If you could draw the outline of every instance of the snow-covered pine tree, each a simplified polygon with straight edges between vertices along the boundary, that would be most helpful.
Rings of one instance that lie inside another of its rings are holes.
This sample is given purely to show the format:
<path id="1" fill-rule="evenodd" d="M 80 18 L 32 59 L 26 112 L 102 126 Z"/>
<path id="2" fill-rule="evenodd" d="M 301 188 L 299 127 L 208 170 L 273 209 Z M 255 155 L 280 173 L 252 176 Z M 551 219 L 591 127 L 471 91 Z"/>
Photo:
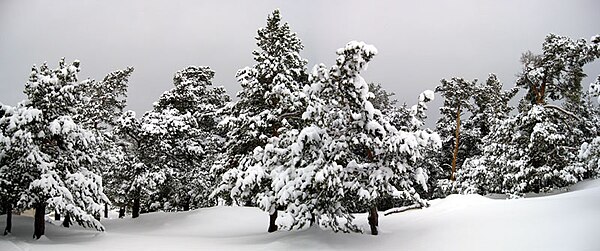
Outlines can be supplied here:
<path id="1" fill-rule="evenodd" d="M 390 98 L 396 94 L 394 92 L 389 92 L 383 88 L 381 84 L 377 83 L 369 83 L 368 85 L 370 93 L 373 93 L 373 96 L 369 98 L 369 100 L 375 108 L 383 112 L 388 110 L 393 109 L 398 102 L 398 100 Z"/>
<path id="2" fill-rule="evenodd" d="M 600 75 L 599 75 L 596 80 L 595 82 L 591 83 L 589 89 L 589 93 L 590 95 L 598 98 L 598 103 L 600 103 Z"/>
<path id="3" fill-rule="evenodd" d="M 474 104 L 471 117 L 465 125 L 465 130 L 471 130 L 473 135 L 477 136 L 474 142 L 474 150 L 463 163 L 461 170 L 457 171 L 457 184 L 454 184 L 452 189 L 462 192 L 471 189 L 476 189 L 472 191 L 482 191 L 486 183 L 494 183 L 498 180 L 497 173 L 493 175 L 487 174 L 480 169 L 477 163 L 481 161 L 480 159 L 486 147 L 494 143 L 486 140 L 493 129 L 503 121 L 509 117 L 509 114 L 514 108 L 509 105 L 510 100 L 515 96 L 518 90 L 517 88 L 512 88 L 508 90 L 502 90 L 502 84 L 497 78 L 495 74 L 490 74 L 486 82 L 476 86 L 474 98 Z M 480 188 L 471 185 L 478 184 Z"/>
<path id="4" fill-rule="evenodd" d="M 126 101 L 128 85 L 128 80 L 134 69 L 133 67 L 127 67 L 126 69 L 114 71 L 105 76 L 102 81 L 98 81 L 91 79 L 86 80 L 81 83 L 86 98 L 86 102 L 78 112 L 77 117 L 83 123 L 90 128 L 107 130 L 116 125 L 118 119 L 126 105 Z"/>
<path id="5" fill-rule="evenodd" d="M 338 51 L 337 64 L 328 70 L 324 65 L 317 65 L 310 76 L 311 86 L 306 86 L 304 92 L 308 97 L 308 106 L 302 116 L 307 125 L 299 130 L 288 127 L 280 128 L 278 135 L 270 138 L 265 146 L 255 148 L 253 156 L 257 163 L 243 171 L 228 172 L 225 176 L 234 180 L 231 192 L 232 197 L 253 196 L 261 209 L 271 212 L 281 206 L 286 220 L 279 223 L 286 229 L 296 229 L 315 224 L 336 231 L 363 231 L 353 221 L 352 208 L 363 208 L 370 212 L 369 220 L 373 234 L 377 234 L 377 203 L 380 198 L 389 194 L 408 200 L 424 203 L 413 186 L 425 185 L 423 171 L 411 165 L 420 158 L 419 151 L 433 143 L 436 136 L 428 131 L 409 132 L 397 130 L 387 122 L 381 112 L 373 107 L 369 100 L 373 96 L 364 80 L 359 74 L 376 53 L 375 47 L 360 42 L 351 42 Z M 432 92 L 428 92 L 422 100 L 431 99 Z M 261 187 L 255 186 L 258 182 L 262 183 Z"/>
<path id="6" fill-rule="evenodd" d="M 214 192 L 227 200 L 234 200 L 236 204 L 249 205 L 256 205 L 256 194 L 263 192 L 269 194 L 268 177 L 262 174 L 274 167 L 266 165 L 256 165 L 260 161 L 252 157 L 256 147 L 264 147 L 269 138 L 279 136 L 282 131 L 301 128 L 302 124 L 301 115 L 305 108 L 305 103 L 302 88 L 307 82 L 306 65 L 307 61 L 300 56 L 300 52 L 303 48 L 301 41 L 286 23 L 282 23 L 279 10 L 275 10 L 267 19 L 267 26 L 259 29 L 256 39 L 259 49 L 253 52 L 256 64 L 238 71 L 237 77 L 243 89 L 236 95 L 240 99 L 224 111 L 227 115 L 221 123 L 221 127 L 227 131 L 226 155 L 222 165 L 226 172 L 223 176 L 222 185 Z M 271 214 L 269 232 L 275 231 L 278 227 L 274 224 L 277 217 L 277 205 L 273 205 L 265 210 Z M 248 180 L 242 189 L 239 182 Z"/>
<path id="7" fill-rule="evenodd" d="M 108 174 L 111 170 L 121 164 L 123 155 L 121 146 L 119 146 L 119 139 L 115 135 L 113 130 L 126 105 L 126 101 L 128 84 L 128 79 L 133 71 L 133 67 L 127 67 L 126 69 L 114 71 L 105 76 L 102 81 L 98 81 L 91 79 L 86 80 L 81 83 L 84 92 L 85 100 L 79 108 L 77 114 L 74 119 L 79 122 L 90 130 L 95 134 L 97 141 L 94 146 L 96 150 L 96 165 L 102 169 L 102 175 L 104 179 L 105 192 L 111 199 L 118 197 L 115 193 L 119 193 L 110 185 L 120 183 L 120 181 L 110 180 Z M 105 204 L 104 211 L 104 218 L 108 217 L 109 204 Z M 68 216 L 62 226 L 68 226 Z"/>
<path id="8" fill-rule="evenodd" d="M 492 127 L 500 121 L 508 117 L 510 112 L 515 108 L 509 105 L 509 101 L 517 94 L 519 88 L 512 88 L 508 90 L 503 90 L 503 84 L 498 79 L 496 75 L 491 73 L 486 81 L 476 86 L 474 97 L 474 105 L 472 111 L 472 116 L 469 121 L 474 130 L 478 131 L 479 140 L 490 133 Z M 481 141 L 476 142 L 478 150 L 481 151 Z"/>
<path id="9" fill-rule="evenodd" d="M 469 184 L 475 184 L 473 192 L 488 193 L 503 193 L 518 196 L 528 192 L 544 192 L 556 187 L 561 187 L 578 182 L 586 172 L 577 162 L 574 144 L 566 134 L 576 126 L 562 112 L 536 105 L 531 110 L 503 120 L 483 142 L 489 142 L 484 150 L 482 157 L 474 159 L 468 165 L 473 171 L 467 177 L 472 179 Z"/>
<path id="10" fill-rule="evenodd" d="M 582 67 L 600 56 L 599 39 L 594 38 L 591 44 L 582 39 L 575 41 L 568 38 L 551 34 L 546 37 L 542 47 L 543 51 L 541 55 L 525 53 L 522 58 L 524 69 L 517 82 L 517 86 L 524 88 L 527 92 L 520 104 L 518 114 L 502 121 L 492 129 L 485 142 L 486 146 L 481 157 L 475 159 L 469 164 L 478 174 L 476 179 L 471 181 L 469 190 L 482 193 L 495 192 L 519 196 L 528 192 L 542 192 L 572 184 L 582 179 L 588 172 L 578 160 L 576 151 L 586 138 L 586 134 L 583 130 L 585 121 L 585 109 L 581 109 L 582 95 L 581 81 L 585 75 Z M 564 102 L 562 106 L 558 105 L 560 101 Z"/>
<path id="11" fill-rule="evenodd" d="M 4 234 L 5 236 L 12 231 L 12 210 L 22 211 L 17 205 L 21 195 L 28 187 L 32 180 L 32 177 L 28 176 L 26 172 L 30 170 L 14 165 L 17 163 L 15 159 L 27 154 L 28 145 L 31 141 L 32 134 L 20 135 L 27 131 L 22 129 L 29 126 L 34 126 L 32 122 L 39 116 L 39 110 L 21 105 L 14 107 L 6 105 L 2 105 L 0 109 L 0 194 L 1 208 L 6 214 L 6 224 Z M 15 133 L 20 130 L 20 133 Z"/>
<path id="12" fill-rule="evenodd" d="M 211 175 L 210 169 L 220 150 L 224 140 L 217 132 L 216 127 L 219 120 L 217 113 L 230 99 L 223 87 L 211 87 L 214 73 L 209 67 L 190 66 L 183 70 L 177 72 L 174 77 L 174 88 L 163 93 L 150 112 L 146 113 L 142 119 L 141 132 L 144 141 L 141 145 L 147 165 L 162 169 L 166 175 L 165 180 L 159 187 L 159 191 L 153 199 L 159 209 L 169 211 L 186 210 L 215 205 L 215 201 L 208 198 L 215 186 L 215 177 Z"/>
<path id="13" fill-rule="evenodd" d="M 596 35 L 589 44 L 585 39 L 573 40 L 567 37 L 552 34 L 548 34 L 542 46 L 542 54 L 538 55 L 528 52 L 523 54 L 521 60 L 523 64 L 523 71 L 520 75 L 517 81 L 517 86 L 523 88 L 527 91 L 522 103 L 528 107 L 535 104 L 544 106 L 547 102 L 547 97 L 551 100 L 561 100 L 567 103 L 579 104 L 582 92 L 582 87 L 581 82 L 585 76 L 583 66 L 589 63 L 600 57 L 600 51 L 599 47 L 600 41 Z M 522 107 L 521 110 L 526 109 Z"/>
<path id="14" fill-rule="evenodd" d="M 434 135 L 430 129 L 424 129 L 425 121 L 427 117 L 426 112 L 428 108 L 427 103 L 433 101 L 435 92 L 428 90 L 418 95 L 417 104 L 410 107 L 404 103 L 401 107 L 394 106 L 399 102 L 394 99 L 389 99 L 395 94 L 387 92 L 380 84 L 369 84 L 369 89 L 375 96 L 369 99 L 375 108 L 381 111 L 386 122 L 399 130 L 413 133 L 420 131 L 424 131 L 433 136 Z M 423 158 L 417 166 L 422 168 L 423 174 L 427 182 L 427 186 L 416 186 L 415 188 L 422 197 L 426 198 L 431 197 L 431 192 L 436 186 L 436 180 L 429 178 L 431 170 L 438 166 L 434 158 Z M 405 203 L 415 203 L 415 201 L 406 201 L 402 198 L 398 198 L 391 196 L 383 196 L 378 202 L 378 206 L 379 210 L 387 210 L 394 207 L 413 206 Z M 422 150 L 421 154 L 425 156 L 429 155 L 433 157 L 433 153 L 437 153 L 438 147 L 427 147 Z M 416 203 L 420 206 L 424 206 L 424 203 Z M 441 173 L 440 169 L 437 173 Z"/>
<path id="15" fill-rule="evenodd" d="M 138 218 L 142 210 L 146 211 L 149 207 L 149 205 L 142 209 L 142 202 L 149 201 L 150 194 L 157 193 L 158 185 L 165 181 L 165 174 L 161 168 L 156 166 L 149 166 L 145 164 L 149 160 L 145 160 L 146 156 L 143 148 L 143 144 L 148 144 L 143 136 L 141 123 L 136 117 L 135 111 L 125 111 L 117 121 L 117 124 L 114 129 L 115 134 L 119 136 L 122 156 L 119 156 L 120 164 L 110 169 L 107 175 L 109 182 L 109 186 L 113 192 L 110 193 L 120 205 L 120 217 L 124 217 L 126 207 L 130 205 L 133 218 Z"/>
<path id="16" fill-rule="evenodd" d="M 410 107 L 405 104 L 399 107 L 393 107 L 387 110 L 382 110 L 385 119 L 393 126 L 399 130 L 414 133 L 423 131 L 435 138 L 435 142 L 441 142 L 437 133 L 433 133 L 431 129 L 424 128 L 426 119 L 427 103 L 434 100 L 434 92 L 430 90 L 426 90 L 418 96 L 417 103 Z M 423 199 L 430 199 L 438 186 L 437 182 L 439 178 L 447 180 L 447 176 L 442 176 L 443 171 L 439 164 L 439 158 L 440 146 L 432 144 L 421 149 L 420 155 L 423 156 L 416 167 L 421 167 L 423 174 L 426 178 L 427 186 L 416 186 L 415 188 Z M 406 205 L 406 202 L 392 197 L 392 198 L 379 203 L 384 207 L 413 206 L 411 205 Z M 424 203 L 419 203 L 422 207 Z M 387 206 L 385 202 L 389 203 Z"/>
<path id="17" fill-rule="evenodd" d="M 595 82 L 591 83 L 588 92 L 590 96 L 598 98 L 598 103 L 594 104 L 591 101 L 588 107 L 589 114 L 588 122 L 595 126 L 596 132 L 592 135 L 591 139 L 583 143 L 580 148 L 578 157 L 584 163 L 582 163 L 587 170 L 587 174 L 584 178 L 597 178 L 600 174 L 600 106 L 597 104 L 600 103 L 600 76 L 598 76 Z M 600 36 L 598 38 L 600 41 Z"/>
<path id="18" fill-rule="evenodd" d="M 434 179 L 443 179 L 445 175 L 450 181 L 454 181 L 455 177 L 456 168 L 461 166 L 468 155 L 473 150 L 473 140 L 478 136 L 472 135 L 472 131 L 461 129 L 461 123 L 466 121 L 461 119 L 464 110 L 471 111 L 473 104 L 472 98 L 476 89 L 477 80 L 471 81 L 467 81 L 462 78 L 455 77 L 449 80 L 442 79 L 440 85 L 436 87 L 436 92 L 440 93 L 444 98 L 444 103 L 440 110 L 441 116 L 436 123 L 437 131 L 440 135 L 443 143 L 441 151 L 439 155 L 439 166 L 442 167 L 443 172 L 440 177 L 434 177 Z"/>
<path id="19" fill-rule="evenodd" d="M 0 213 L 6 213 L 6 224 L 3 235 L 6 235 L 12 231 L 12 212 L 13 206 L 18 199 L 18 193 L 14 192 L 16 187 L 12 184 L 11 180 L 14 174 L 11 174 L 8 165 L 6 165 L 7 161 L 6 150 L 10 143 L 10 139 L 6 135 L 3 123 L 5 116 L 10 116 L 6 113 L 12 108 L 10 106 L 0 103 L 0 203 Z"/>
<path id="20" fill-rule="evenodd" d="M 446 98 L 444 106 L 440 108 L 442 115 L 438 120 L 437 125 L 438 131 L 444 140 L 445 147 L 439 152 L 428 152 L 427 165 L 431 176 L 430 185 L 434 187 L 431 192 L 430 197 L 443 197 L 453 190 L 456 185 L 452 178 L 457 176 L 454 170 L 450 175 L 451 179 L 447 179 L 447 171 L 462 167 L 466 160 L 480 155 L 484 146 L 481 139 L 490 133 L 490 128 L 500 120 L 506 117 L 512 108 L 508 106 L 508 102 L 517 92 L 516 88 L 506 91 L 502 91 L 502 84 L 498 80 L 495 74 L 491 74 L 485 82 L 478 84 L 476 80 L 470 83 L 459 78 L 455 78 L 450 81 L 443 80 L 437 91 L 442 93 Z M 463 100 L 461 106 L 471 113 L 468 118 L 460 118 L 458 108 L 457 100 Z M 452 145 L 454 150 L 451 155 L 450 149 Z"/>
<path id="21" fill-rule="evenodd" d="M 102 208 L 100 204 L 109 202 L 103 191 L 102 180 L 99 169 L 94 165 L 95 158 L 92 146 L 96 141 L 95 135 L 73 119 L 77 113 L 77 109 L 83 101 L 83 93 L 77 81 L 77 74 L 79 70 L 79 60 L 67 65 L 62 58 L 57 69 L 50 69 L 46 63 L 38 68 L 34 66 L 24 91 L 28 98 L 21 102 L 14 111 L 5 114 L 2 120 L 4 136 L 9 138 L 9 147 L 4 150 L 4 156 L 8 159 L 4 163 L 12 173 L 19 173 L 13 178 L 23 180 L 23 176 L 28 178 L 25 190 L 19 192 L 18 210 L 32 207 L 36 209 L 34 228 L 34 238 L 40 238 L 44 233 L 45 224 L 44 217 L 47 205 L 63 212 L 68 212 L 78 224 L 100 230 L 105 229 L 92 215 L 99 214 Z"/>

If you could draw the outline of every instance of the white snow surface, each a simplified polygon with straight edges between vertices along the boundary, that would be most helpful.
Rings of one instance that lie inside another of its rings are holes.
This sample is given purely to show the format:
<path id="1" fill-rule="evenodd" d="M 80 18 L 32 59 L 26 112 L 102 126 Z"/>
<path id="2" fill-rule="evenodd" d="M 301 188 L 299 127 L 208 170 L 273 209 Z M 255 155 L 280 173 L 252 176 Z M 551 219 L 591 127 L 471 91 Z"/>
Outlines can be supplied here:
<path id="1" fill-rule="evenodd" d="M 67 251 L 73 250 L 100 251 L 114 250 L 287 250 L 500 250 L 600 250 L 600 180 L 592 180 L 577 184 L 564 193 L 539 197 L 508 200 L 496 200 L 477 195 L 452 195 L 447 198 L 432 201 L 429 208 L 412 210 L 386 216 L 380 215 L 380 236 L 374 236 L 367 234 L 345 234 L 312 228 L 301 231 L 267 233 L 268 215 L 256 208 L 236 207 L 216 207 L 177 213 L 157 213 L 145 214 L 136 219 L 102 219 L 107 231 L 101 232 L 74 227 L 68 229 L 47 223 L 45 237 L 37 241 L 31 239 L 33 219 L 25 216 L 13 216 L 13 233 L 8 236 L 0 236 L 0 251 L 26 250 Z M 360 213 L 357 217 L 360 225 L 367 230 L 366 215 Z M 4 229 L 5 219 L 2 215 L 0 223 Z"/>

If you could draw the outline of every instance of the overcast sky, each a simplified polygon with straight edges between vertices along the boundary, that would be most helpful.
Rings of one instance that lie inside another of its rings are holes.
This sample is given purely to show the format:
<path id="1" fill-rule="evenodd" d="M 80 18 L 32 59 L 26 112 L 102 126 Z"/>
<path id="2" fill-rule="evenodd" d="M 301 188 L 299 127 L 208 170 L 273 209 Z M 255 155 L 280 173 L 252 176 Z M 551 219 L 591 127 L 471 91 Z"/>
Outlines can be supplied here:
<path id="1" fill-rule="evenodd" d="M 515 76 L 521 69 L 519 62 L 520 54 L 528 49 L 539 53 L 544 36 L 550 32 L 572 37 L 589 39 L 600 32 L 600 1 L 594 0 L 513 0 L 369 1 L 363 0 L 287 1 L 186 1 L 110 0 L 96 1 L 86 0 L 44 1 L 0 0 L 0 102 L 13 105 L 24 98 L 22 91 L 32 65 L 47 61 L 53 69 L 62 56 L 69 62 L 78 58 L 83 64 L 79 79 L 91 78 L 102 79 L 108 72 L 134 65 L 135 70 L 130 80 L 129 107 L 140 114 L 149 109 L 161 93 L 171 88 L 173 73 L 189 65 L 206 65 L 216 71 L 215 84 L 225 86 L 232 97 L 240 88 L 234 77 L 237 70 L 254 63 L 250 52 L 256 48 L 254 37 L 258 28 L 264 26 L 267 15 L 277 8 L 281 9 L 282 16 L 303 41 L 305 48 L 302 55 L 309 60 L 309 69 L 318 62 L 330 65 L 334 62 L 336 50 L 352 40 L 364 41 L 377 46 L 379 53 L 373 60 L 364 76 L 367 82 L 379 82 L 387 89 L 396 93 L 400 102 L 415 103 L 418 94 L 424 90 L 435 88 L 440 79 L 455 76 L 484 80 L 490 72 L 496 72 L 506 88 L 514 85 Z M 596 63 L 586 68 L 588 75 L 600 75 L 600 64 Z M 437 103 L 431 106 L 434 117 L 437 112 Z"/>

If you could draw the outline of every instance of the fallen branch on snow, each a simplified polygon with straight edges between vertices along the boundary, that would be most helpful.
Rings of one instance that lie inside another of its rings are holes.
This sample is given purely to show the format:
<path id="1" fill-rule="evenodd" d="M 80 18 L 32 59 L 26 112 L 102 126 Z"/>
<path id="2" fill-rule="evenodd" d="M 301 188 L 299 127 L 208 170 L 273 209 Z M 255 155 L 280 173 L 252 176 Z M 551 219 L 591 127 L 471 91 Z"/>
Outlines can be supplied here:
<path id="1" fill-rule="evenodd" d="M 400 213 L 411 210 L 415 209 L 419 209 L 423 208 L 423 206 L 419 204 L 414 204 L 412 205 L 395 208 L 390 209 L 385 211 L 383 216 L 387 216 L 391 214 Z"/>

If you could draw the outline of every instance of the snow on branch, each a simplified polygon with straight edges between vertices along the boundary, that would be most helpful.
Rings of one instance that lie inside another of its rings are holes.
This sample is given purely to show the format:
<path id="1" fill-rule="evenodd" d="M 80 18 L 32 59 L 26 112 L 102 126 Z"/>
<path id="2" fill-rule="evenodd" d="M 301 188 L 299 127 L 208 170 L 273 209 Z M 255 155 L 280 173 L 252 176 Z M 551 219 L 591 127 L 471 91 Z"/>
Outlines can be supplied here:
<path id="1" fill-rule="evenodd" d="M 424 207 L 420 204 L 414 204 L 412 205 L 395 208 L 390 209 L 385 211 L 384 214 L 384 216 L 386 216 L 397 213 L 401 213 L 407 211 L 415 209 L 420 209 Z"/>
<path id="2" fill-rule="evenodd" d="M 553 105 L 548 104 L 543 107 L 547 108 L 551 108 L 559 111 L 574 118 L 575 119 L 581 121 L 581 118 L 576 115 L 573 113 L 566 110 L 561 107 Z"/>

